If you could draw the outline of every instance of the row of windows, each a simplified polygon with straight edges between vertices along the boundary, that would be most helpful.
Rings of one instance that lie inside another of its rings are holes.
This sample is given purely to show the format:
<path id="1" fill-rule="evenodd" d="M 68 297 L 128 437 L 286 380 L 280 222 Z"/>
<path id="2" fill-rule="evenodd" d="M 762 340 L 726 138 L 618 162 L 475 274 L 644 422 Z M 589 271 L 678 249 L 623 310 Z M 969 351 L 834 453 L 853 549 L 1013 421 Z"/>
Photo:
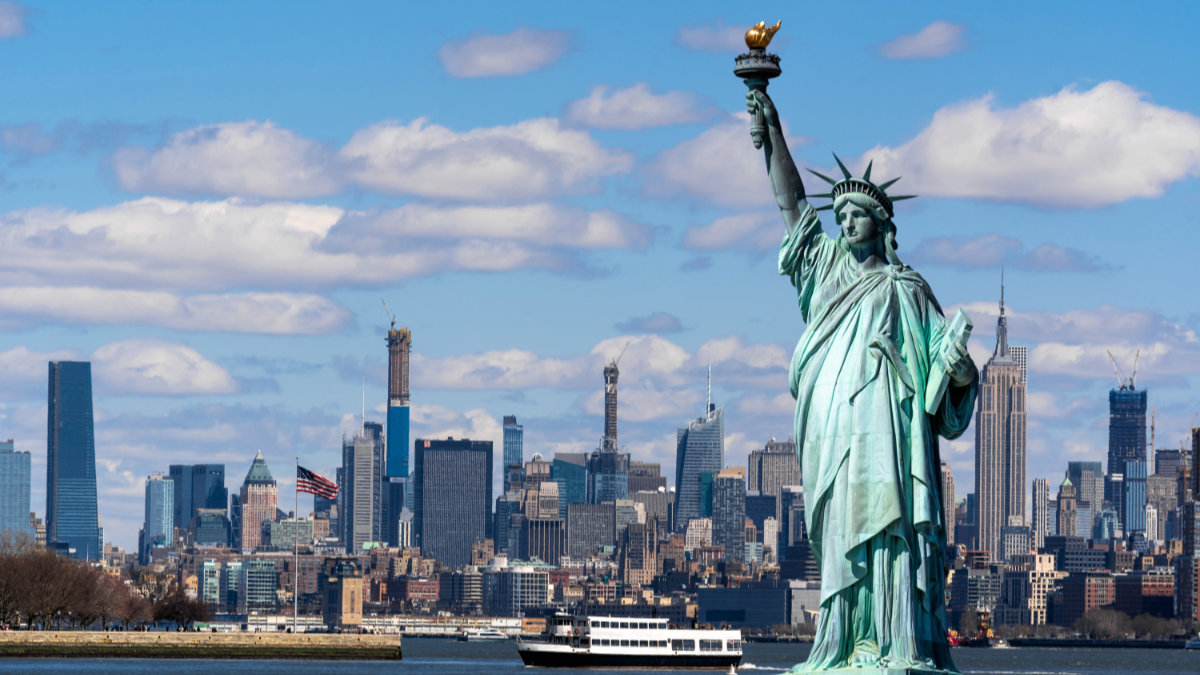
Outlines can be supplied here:
<path id="1" fill-rule="evenodd" d="M 667 647 L 667 640 L 640 640 L 618 639 L 592 639 L 593 645 L 598 646 L 629 647 Z"/>
<path id="2" fill-rule="evenodd" d="M 644 629 L 667 629 L 667 624 L 662 622 L 614 621 L 598 620 L 592 622 L 592 626 L 598 628 Z"/>

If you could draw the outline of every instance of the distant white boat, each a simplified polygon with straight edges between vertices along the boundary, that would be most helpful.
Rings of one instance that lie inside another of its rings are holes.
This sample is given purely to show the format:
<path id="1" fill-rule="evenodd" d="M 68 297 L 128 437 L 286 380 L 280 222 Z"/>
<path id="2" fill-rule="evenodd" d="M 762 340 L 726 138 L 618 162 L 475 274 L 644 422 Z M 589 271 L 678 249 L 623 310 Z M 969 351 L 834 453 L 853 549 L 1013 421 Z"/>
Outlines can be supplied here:
<path id="1" fill-rule="evenodd" d="M 508 635 L 495 628 L 485 628 L 481 629 L 471 629 L 463 631 L 459 636 L 458 640 L 467 642 L 478 641 L 486 641 L 505 640 L 510 639 Z"/>
<path id="2" fill-rule="evenodd" d="M 1200 636 L 1192 638 L 1185 643 L 1184 648 L 1191 650 L 1200 650 Z"/>

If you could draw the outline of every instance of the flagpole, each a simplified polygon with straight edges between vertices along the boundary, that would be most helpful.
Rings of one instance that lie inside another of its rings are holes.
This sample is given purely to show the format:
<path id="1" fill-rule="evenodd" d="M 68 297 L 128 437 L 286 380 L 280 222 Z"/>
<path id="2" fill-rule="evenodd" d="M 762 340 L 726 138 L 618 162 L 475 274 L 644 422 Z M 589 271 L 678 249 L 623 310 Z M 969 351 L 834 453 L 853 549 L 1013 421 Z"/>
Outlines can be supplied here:
<path id="1" fill-rule="evenodd" d="M 293 624 L 292 631 L 293 635 L 299 634 L 297 626 L 298 620 L 299 579 L 298 560 L 298 535 L 294 533 L 293 540 L 293 545 L 294 559 L 293 563 L 294 571 L 293 602 Z M 298 529 L 299 514 L 298 505 L 299 457 L 296 455 L 296 465 L 297 469 L 295 474 L 294 493 L 295 504 L 294 517 Z"/>

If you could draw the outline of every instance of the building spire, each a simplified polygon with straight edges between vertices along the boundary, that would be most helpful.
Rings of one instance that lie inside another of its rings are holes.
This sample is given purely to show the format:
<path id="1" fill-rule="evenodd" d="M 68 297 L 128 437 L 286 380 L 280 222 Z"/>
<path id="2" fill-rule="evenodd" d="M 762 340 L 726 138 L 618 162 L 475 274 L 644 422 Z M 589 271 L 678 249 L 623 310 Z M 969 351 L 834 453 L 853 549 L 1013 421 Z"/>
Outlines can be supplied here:
<path id="1" fill-rule="evenodd" d="M 709 362 L 707 368 L 706 397 L 706 402 L 705 415 L 707 416 L 710 412 L 712 408 L 711 399 L 711 362 Z"/>
<path id="2" fill-rule="evenodd" d="M 1007 329 L 1007 320 L 1005 315 L 1004 292 L 1004 270 L 1002 269 L 999 309 L 999 315 L 996 335 L 997 341 L 994 356 L 1004 358 L 1008 356 Z"/>

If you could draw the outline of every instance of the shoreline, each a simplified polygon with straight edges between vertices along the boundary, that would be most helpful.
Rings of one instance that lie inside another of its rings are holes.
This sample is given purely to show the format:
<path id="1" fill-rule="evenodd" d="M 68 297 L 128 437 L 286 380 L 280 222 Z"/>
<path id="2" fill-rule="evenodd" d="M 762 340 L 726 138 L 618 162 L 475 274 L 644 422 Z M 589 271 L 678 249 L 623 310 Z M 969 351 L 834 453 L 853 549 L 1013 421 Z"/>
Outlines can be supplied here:
<path id="1" fill-rule="evenodd" d="M 0 658 L 40 657 L 95 658 L 111 657 L 124 658 L 245 659 L 315 659 L 398 660 L 402 658 L 401 637 L 392 635 L 348 634 L 307 634 L 171 632 L 26 631 L 2 631 L 0 635 Z"/>

